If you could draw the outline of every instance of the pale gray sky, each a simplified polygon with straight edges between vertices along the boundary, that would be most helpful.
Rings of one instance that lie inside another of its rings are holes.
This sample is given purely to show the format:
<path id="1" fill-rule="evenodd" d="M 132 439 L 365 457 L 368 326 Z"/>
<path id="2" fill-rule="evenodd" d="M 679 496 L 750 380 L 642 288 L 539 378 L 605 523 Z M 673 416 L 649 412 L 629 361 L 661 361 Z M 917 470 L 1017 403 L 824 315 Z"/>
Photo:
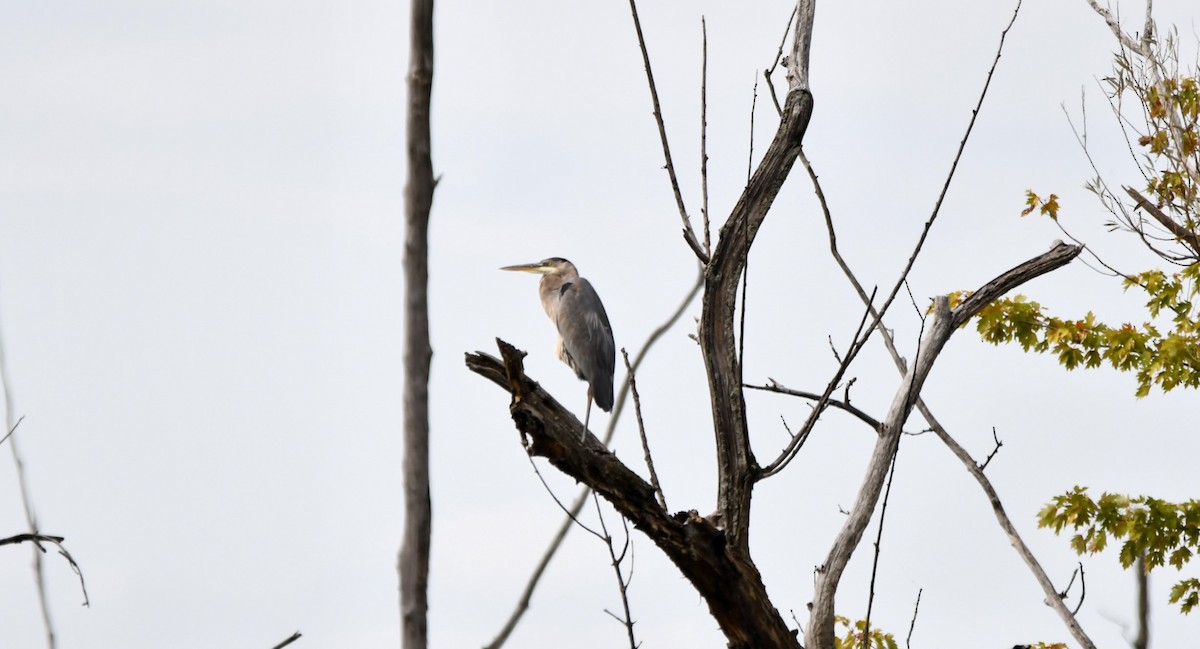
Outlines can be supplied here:
<path id="1" fill-rule="evenodd" d="M 390 647 L 399 644 L 395 559 L 400 534 L 403 113 L 407 56 L 407 2 L 9 2 L 0 17 L 0 314 L 30 485 L 44 533 L 61 534 L 85 573 L 93 606 L 83 609 L 76 578 L 56 555 L 45 564 L 60 647 L 269 647 L 299 628 L 302 647 Z M 561 515 L 528 466 L 500 390 L 464 370 L 463 351 L 493 351 L 496 335 L 528 350 L 528 371 L 567 404 L 582 403 L 584 388 L 553 355 L 552 327 L 538 308 L 534 279 L 496 271 L 497 266 L 568 256 L 604 297 L 619 345 L 634 351 L 689 287 L 695 264 L 680 235 L 626 3 L 466 2 L 439 2 L 434 110 L 435 203 L 432 236 L 434 540 L 430 622 L 433 647 L 482 646 L 500 627 Z M 933 204 L 1012 9 L 1011 3 L 819 3 L 811 59 L 816 110 L 805 142 L 837 218 L 842 249 L 865 282 L 890 287 Z M 917 299 L 981 284 L 1062 236 L 1046 222 L 1018 218 L 1025 188 L 1060 194 L 1068 224 L 1098 250 L 1139 269 L 1150 263 L 1126 242 L 1103 234 L 1101 208 L 1081 187 L 1091 175 L 1059 105 L 1077 115 L 1084 87 L 1094 151 L 1114 182 L 1132 182 L 1131 166 L 1094 81 L 1109 72 L 1114 38 L 1083 1 L 1027 1 L 954 184 L 911 283 Z M 1013 518 L 1056 582 L 1065 585 L 1077 560 L 1063 539 L 1035 527 L 1037 509 L 1073 484 L 1180 499 L 1196 497 L 1194 391 L 1135 400 L 1133 378 L 1106 370 L 1065 374 L 1053 360 L 984 344 L 967 329 L 947 347 L 923 394 L 945 425 L 979 458 L 990 451 L 992 426 L 1006 444 L 988 470 Z M 1070 639 L 999 530 L 979 488 L 936 438 L 905 439 L 889 510 L 872 624 L 905 635 L 918 589 L 924 589 L 913 647 L 996 646 Z M 719 222 L 745 181 L 752 87 L 774 55 L 790 4 L 660 1 L 640 7 L 689 211 L 698 216 L 700 15 L 708 16 L 710 203 Z M 832 262 L 809 182 L 797 171 L 770 216 L 752 254 L 745 377 L 807 389 L 823 386 L 834 366 L 826 338 L 847 339 L 861 308 Z M 821 562 L 858 485 L 871 437 L 861 424 L 832 412 L 790 469 L 757 489 L 752 546 L 775 604 L 805 621 L 813 566 Z M 705 380 L 690 330 L 698 306 L 659 344 L 638 378 L 657 466 L 672 509 L 712 510 L 716 489 Z M 619 605 L 604 546 L 576 533 L 550 568 L 510 646 L 608 648 L 622 644 L 624 629 L 602 611 Z M 725 646 L 702 601 L 646 538 L 635 534 L 636 572 L 630 595 L 645 647 Z M 1110 321 L 1141 318 L 1138 298 L 1077 263 L 1023 291 L 1066 316 L 1092 309 Z M 1132 579 L 1111 554 L 1085 559 L 1088 592 L 1080 620 L 1100 645 L 1116 648 L 1133 613 Z M 44 646 L 26 546 L 0 549 L 0 647 Z M 770 457 L 808 410 L 800 401 L 750 394 L 755 450 Z M 856 404 L 881 413 L 898 381 L 878 343 L 854 367 Z M 1157 647 L 1178 647 L 1197 635 L 1197 625 L 1165 603 L 1173 570 L 1152 576 Z M 837 610 L 856 619 L 864 614 L 870 559 L 864 544 L 845 577 Z M 0 459 L 0 537 L 25 529 L 8 449 Z M 1194 53 L 1196 8 L 1178 0 L 1155 3 L 1162 24 L 1176 24 Z M 754 150 L 762 152 L 775 124 L 767 89 L 759 85 Z M 911 356 L 920 322 L 904 305 L 888 320 Z M 616 453 L 641 469 L 631 418 L 617 431 Z M 574 495 L 573 481 L 542 470 L 562 498 Z"/>

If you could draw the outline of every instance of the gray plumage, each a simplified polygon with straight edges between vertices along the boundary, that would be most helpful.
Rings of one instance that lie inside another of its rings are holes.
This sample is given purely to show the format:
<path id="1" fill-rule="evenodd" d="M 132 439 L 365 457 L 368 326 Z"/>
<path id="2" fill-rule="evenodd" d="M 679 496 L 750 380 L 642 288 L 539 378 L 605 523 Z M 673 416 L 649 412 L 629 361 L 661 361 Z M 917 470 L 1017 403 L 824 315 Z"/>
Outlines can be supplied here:
<path id="1" fill-rule="evenodd" d="M 556 326 L 558 333 L 556 350 L 559 358 L 576 372 L 577 377 L 589 383 L 589 414 L 592 399 L 605 412 L 611 411 L 614 399 L 615 346 L 610 323 L 600 298 L 588 280 L 579 276 L 577 269 L 569 260 L 553 257 L 537 263 L 504 267 L 503 270 L 534 272 L 542 275 L 539 291 L 544 310 Z"/>

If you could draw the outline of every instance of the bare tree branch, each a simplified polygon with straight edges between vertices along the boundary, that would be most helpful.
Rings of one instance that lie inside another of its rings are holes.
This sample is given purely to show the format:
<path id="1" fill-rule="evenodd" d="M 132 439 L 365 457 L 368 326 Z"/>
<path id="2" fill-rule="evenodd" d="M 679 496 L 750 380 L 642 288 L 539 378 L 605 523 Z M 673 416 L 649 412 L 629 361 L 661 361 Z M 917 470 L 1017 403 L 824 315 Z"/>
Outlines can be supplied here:
<path id="1" fill-rule="evenodd" d="M 64 537 L 40 534 L 41 533 L 24 533 L 0 539 L 0 546 L 25 542 L 32 542 L 41 553 L 46 552 L 45 548 L 40 545 L 41 541 L 50 542 L 60 542 L 64 540 Z"/>
<path id="2" fill-rule="evenodd" d="M 869 426 L 878 434 L 882 425 L 879 421 L 847 401 L 841 401 L 825 396 L 826 404 L 844 411 L 854 416 Z M 799 397 L 815 401 L 820 401 L 823 395 L 805 391 L 788 388 L 769 378 L 770 383 L 761 386 L 746 384 L 742 387 L 752 389 Z"/>
<path id="3" fill-rule="evenodd" d="M 1046 595 L 1046 600 L 1055 610 L 1076 639 L 1084 649 L 1095 649 L 1094 645 L 1057 596 L 1053 585 L 1008 518 L 994 489 L 978 464 L 942 427 L 922 400 L 918 397 L 916 406 L 932 429 L 960 460 L 984 490 L 991 503 L 998 522 L 1015 549 L 1028 566 Z M 839 253 L 831 217 L 817 176 L 807 158 L 801 157 L 808 170 L 824 212 L 831 243 L 831 252 L 837 262 L 863 302 L 870 307 L 874 299 L 865 293 L 860 282 Z M 891 333 L 881 324 L 879 328 L 885 346 L 901 374 L 907 373 L 907 365 L 896 348 Z M 1075 256 L 1082 247 L 1060 245 L 1055 248 L 1075 248 Z"/>
<path id="4" fill-rule="evenodd" d="M 980 467 L 965 449 L 960 446 L 949 434 L 923 402 L 919 400 L 917 407 L 934 432 L 960 461 L 980 486 L 989 500 L 998 523 L 1014 548 L 1030 570 L 1043 591 L 1046 603 L 1053 608 L 1078 643 L 1085 649 L 1095 649 L 1095 646 L 1079 624 L 1074 615 L 1068 610 L 1042 567 L 1023 540 L 1007 515 L 994 488 Z"/>
<path id="5" fill-rule="evenodd" d="M 751 492 L 757 467 L 749 442 L 734 319 L 738 286 L 753 240 L 799 153 L 802 140 L 812 114 L 813 100 L 806 87 L 793 80 L 785 104 L 784 112 L 775 136 L 725 224 L 707 269 L 699 336 L 708 378 L 716 440 L 719 487 L 718 506 L 730 546 L 744 556 L 748 556 L 748 536 Z M 801 43 L 806 43 L 812 28 L 811 0 L 800 0 L 800 19 L 796 24 L 794 54 Z M 802 58 L 794 55 L 791 66 L 807 71 L 807 47 Z M 810 7 L 806 21 L 804 8 Z"/>
<path id="6" fill-rule="evenodd" d="M 1101 16 L 1123 47 L 1127 48 L 1136 52 L 1141 52 L 1143 44 L 1122 31 L 1118 20 L 1107 9 L 1100 6 L 1096 0 L 1087 0 L 1088 3 L 1097 14 Z M 1149 18 L 1152 2 L 1148 2 L 1147 9 L 1147 22 L 1149 26 Z M 1144 35 L 1149 35 L 1153 29 L 1147 27 L 1144 31 Z"/>
<path id="7" fill-rule="evenodd" d="M 282 649 L 296 641 L 302 637 L 302 634 L 298 631 L 273 647 L 272 649 Z"/>
<path id="8" fill-rule="evenodd" d="M 999 451 L 1003 444 L 998 438 L 995 427 L 993 427 L 992 430 L 995 445 L 993 449 L 988 455 L 983 463 L 979 465 L 980 471 L 984 471 Z"/>
<path id="9" fill-rule="evenodd" d="M 881 552 L 881 542 L 886 516 L 886 512 L 898 457 L 898 453 L 893 455 L 891 467 L 888 476 L 881 507 L 881 513 L 874 548 L 867 611 L 865 616 L 861 643 L 864 648 L 870 647 L 870 625 L 874 599 L 878 565 Z"/>
<path id="10" fill-rule="evenodd" d="M 1081 562 L 1078 564 L 1079 576 L 1080 574 L 1081 589 L 1080 600 L 1072 611 L 1072 616 L 1076 616 L 1084 603 L 1086 596 L 1086 578 L 1084 569 Z"/>
<path id="11" fill-rule="evenodd" d="M 15 432 L 17 428 L 23 420 L 25 416 L 22 416 L 16 421 L 4 436 L 3 438 L 0 438 L 0 446 Z"/>
<path id="12" fill-rule="evenodd" d="M 906 637 L 906 647 L 911 648 L 911 639 L 918 613 L 920 600 L 923 589 L 919 589 L 914 608 L 910 624 L 910 628 Z"/>
<path id="13" fill-rule="evenodd" d="M 697 240 L 688 216 L 674 168 L 655 82 L 635 0 L 629 0 L 631 12 L 651 95 L 654 116 L 658 127 L 666 167 L 683 226 L 683 235 L 686 242 L 702 263 L 707 264 L 709 260 L 709 255 Z"/>
<path id="14" fill-rule="evenodd" d="M 1079 624 L 1056 596 L 1053 585 L 1008 518 L 991 484 L 974 461 L 937 422 L 922 400 L 918 398 L 917 407 L 931 427 L 961 460 L 983 488 L 993 506 L 993 510 L 1002 529 L 1009 537 L 1014 547 L 1033 573 L 1051 605 L 1084 649 L 1094 649 L 1094 645 L 1083 631 Z M 802 151 L 800 158 L 808 172 L 824 216 L 829 237 L 831 254 L 849 281 L 862 302 L 872 310 L 873 296 L 869 296 L 840 253 L 829 206 L 814 168 Z M 885 346 L 900 372 L 904 374 L 908 367 L 896 349 L 891 333 L 880 323 L 880 328 Z"/>
<path id="15" fill-rule="evenodd" d="M 638 644 L 636 641 L 633 629 L 634 623 L 632 619 L 627 590 L 628 583 L 621 570 L 621 559 L 615 551 L 611 535 L 608 531 L 603 516 L 598 499 L 593 490 L 592 494 L 601 528 L 603 534 L 602 539 L 605 543 L 610 557 L 611 564 L 615 572 L 620 596 L 623 608 L 623 617 L 613 616 L 625 626 L 629 643 L 630 649 L 637 649 Z M 628 529 L 626 526 L 626 549 L 630 542 Z"/>
<path id="16" fill-rule="evenodd" d="M 764 77 L 770 90 L 772 100 L 776 109 L 778 115 L 782 116 L 782 107 L 779 102 L 772 79 L 772 75 L 783 58 L 783 49 L 786 43 L 787 38 L 791 32 L 791 27 L 799 9 L 798 5 L 792 7 L 793 8 L 771 66 L 763 71 Z"/>
<path id="17" fill-rule="evenodd" d="M 704 249 L 706 258 L 711 257 L 710 222 L 707 165 L 708 160 L 707 149 L 707 33 L 705 20 L 702 15 L 702 39 L 701 104 L 701 132 L 700 149 L 701 163 L 700 168 L 702 200 L 702 211 L 704 238 Z"/>
<path id="18" fill-rule="evenodd" d="M 843 571 L 859 542 L 877 503 L 887 471 L 899 441 L 902 425 L 918 401 L 920 389 L 932 368 L 934 362 L 952 333 L 990 302 L 1018 286 L 1068 263 L 1080 253 L 1081 247 L 1059 244 L 1049 251 L 1027 261 L 991 280 L 952 311 L 945 296 L 935 299 L 934 322 L 925 335 L 915 360 L 907 369 L 886 416 L 857 498 L 816 578 L 817 583 L 805 645 L 811 649 L 832 648 L 834 628 L 834 596 Z"/>
<path id="19" fill-rule="evenodd" d="M 669 515 L 656 500 L 654 489 L 591 436 L 582 441 L 578 438 L 579 420 L 524 374 L 522 352 L 497 339 L 503 361 L 482 353 L 466 354 L 467 368 L 511 392 L 510 414 L 526 441 L 529 453 L 547 458 L 559 471 L 590 486 L 657 545 L 701 594 L 732 648 L 747 649 L 752 647 L 799 648 L 797 640 L 768 598 L 759 573 L 744 554 L 732 552 L 722 532 L 705 519 L 688 513 Z"/>
<path id="20" fill-rule="evenodd" d="M 794 459 L 814 428 L 821 415 L 830 404 L 831 396 L 839 385 L 850 365 L 864 347 L 871 332 L 879 323 L 882 313 L 869 306 L 865 311 L 851 339 L 851 344 L 846 354 L 839 358 L 839 364 L 832 377 L 827 383 L 823 393 L 818 398 L 804 424 L 775 459 L 757 472 L 755 476 L 756 481 L 763 480 L 780 472 Z M 874 319 L 868 328 L 868 319 L 873 315 Z M 874 300 L 874 292 L 868 299 Z M 877 426 L 877 434 L 882 429 Z"/>
<path id="21" fill-rule="evenodd" d="M 13 435 L 20 420 L 14 421 L 14 410 L 10 380 L 7 368 L 7 358 L 0 338 L 0 382 L 2 386 L 5 415 L 5 428 L 8 432 L 4 438 L 10 440 L 9 444 L 16 471 L 21 499 L 28 529 L 31 534 L 37 535 L 39 527 L 18 442 Z M 49 649 L 56 649 L 56 638 L 45 585 L 44 566 L 42 550 L 33 552 L 34 575 L 38 598 Z"/>
<path id="22" fill-rule="evenodd" d="M 60 555 L 66 559 L 73 571 L 79 577 L 83 599 L 83 606 L 90 607 L 90 600 L 86 588 L 86 584 L 81 569 L 78 564 L 62 544 L 64 537 L 46 535 L 34 532 L 20 534 L 0 540 L 0 546 L 28 541 L 32 543 L 39 555 L 46 552 L 46 548 L 40 544 L 44 542 L 51 543 L 58 547 Z"/>
<path id="23" fill-rule="evenodd" d="M 623 347 L 621 353 L 628 372 L 630 390 L 633 396 L 637 425 L 651 482 L 656 493 L 660 504 L 664 510 L 668 510 L 663 491 L 653 464 L 641 412 L 639 395 L 637 390 L 635 372 L 630 364 L 628 356 Z"/>
<path id="24" fill-rule="evenodd" d="M 791 52 L 787 62 L 789 94 L 797 90 L 810 91 L 809 76 L 809 70 L 810 52 L 816 0 L 798 0 L 796 14 L 798 19 Z"/>

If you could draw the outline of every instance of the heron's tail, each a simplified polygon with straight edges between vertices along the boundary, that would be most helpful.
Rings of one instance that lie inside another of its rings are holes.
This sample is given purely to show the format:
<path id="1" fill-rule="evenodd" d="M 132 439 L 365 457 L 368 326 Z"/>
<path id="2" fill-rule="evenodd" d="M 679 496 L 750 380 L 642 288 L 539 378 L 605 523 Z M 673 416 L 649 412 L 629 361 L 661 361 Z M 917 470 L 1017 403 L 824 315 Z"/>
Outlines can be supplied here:
<path id="1" fill-rule="evenodd" d="M 611 412 L 614 402 L 613 383 L 602 381 L 592 386 L 593 399 L 597 406 L 601 408 L 604 412 Z"/>

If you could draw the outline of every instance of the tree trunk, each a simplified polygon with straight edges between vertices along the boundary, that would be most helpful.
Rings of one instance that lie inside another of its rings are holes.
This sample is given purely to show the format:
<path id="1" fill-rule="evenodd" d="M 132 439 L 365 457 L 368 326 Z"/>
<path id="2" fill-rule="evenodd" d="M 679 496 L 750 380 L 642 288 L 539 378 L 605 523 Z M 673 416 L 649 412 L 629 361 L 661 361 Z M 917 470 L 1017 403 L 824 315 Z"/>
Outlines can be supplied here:
<path id="1" fill-rule="evenodd" d="M 433 68 L 433 0 L 413 0 L 410 33 L 410 61 L 408 77 L 407 148 L 407 180 L 405 198 L 406 236 L 404 258 L 405 285 L 404 346 L 404 484 L 405 518 L 402 544 L 398 561 L 402 626 L 402 646 L 406 649 L 425 649 L 427 645 L 427 597 L 431 528 L 431 512 L 429 478 L 429 441 L 428 386 L 432 353 L 429 338 L 428 307 L 428 224 L 435 183 L 432 170 L 430 134 L 430 102 Z"/>

